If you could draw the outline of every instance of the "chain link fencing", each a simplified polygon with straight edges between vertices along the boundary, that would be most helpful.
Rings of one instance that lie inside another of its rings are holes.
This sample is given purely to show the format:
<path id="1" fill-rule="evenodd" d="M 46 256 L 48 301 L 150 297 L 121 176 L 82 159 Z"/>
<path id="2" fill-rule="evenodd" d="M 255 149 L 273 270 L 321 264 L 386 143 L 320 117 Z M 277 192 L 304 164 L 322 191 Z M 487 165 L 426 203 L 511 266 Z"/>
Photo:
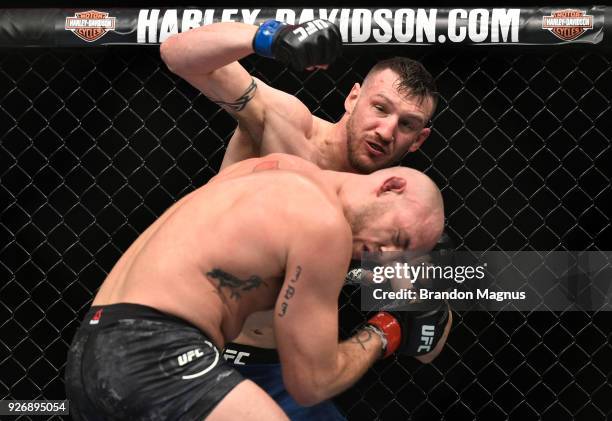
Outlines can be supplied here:
<path id="1" fill-rule="evenodd" d="M 128 245 L 174 201 L 203 184 L 216 173 L 236 122 L 182 80 L 169 73 L 159 58 L 159 48 L 114 47 L 101 49 L 37 49 L 2 52 L 0 65 L 0 399 L 64 399 L 63 373 L 68 345 L 99 284 Z M 580 50 L 527 52 L 516 50 L 406 50 L 390 49 L 348 51 L 329 71 L 295 73 L 270 60 L 252 57 L 242 62 L 257 78 L 299 97 L 318 117 L 336 120 L 342 115 L 344 97 L 377 60 L 402 53 L 421 60 L 436 78 L 442 96 L 433 123 L 433 134 L 419 151 L 406 157 L 403 163 L 427 172 L 443 191 L 448 229 L 463 250 L 612 250 L 611 203 L 612 73 L 611 54 Z M 501 420 L 505 419 L 604 420 L 612 418 L 612 346 L 610 342 L 612 314 L 603 312 L 511 313 L 457 312 L 446 348 L 433 363 L 425 365 L 403 356 L 376 364 L 355 386 L 335 400 L 350 420 Z M 344 336 L 366 318 L 359 308 L 359 290 L 348 285 L 342 293 L 340 319 Z"/>

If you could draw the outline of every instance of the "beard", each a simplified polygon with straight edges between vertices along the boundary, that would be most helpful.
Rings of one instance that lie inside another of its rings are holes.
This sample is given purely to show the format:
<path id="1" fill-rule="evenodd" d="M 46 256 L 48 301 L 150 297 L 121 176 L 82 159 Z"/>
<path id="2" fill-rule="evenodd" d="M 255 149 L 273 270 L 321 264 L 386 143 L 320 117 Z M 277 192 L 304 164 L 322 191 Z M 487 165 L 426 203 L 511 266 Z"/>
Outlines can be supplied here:
<path id="1" fill-rule="evenodd" d="M 354 114 L 351 114 L 347 123 L 347 158 L 350 165 L 359 173 L 364 174 L 368 174 L 375 171 L 380 168 L 383 166 L 376 165 L 371 159 L 359 153 L 360 145 L 364 143 L 364 139 L 359 138 L 354 127 L 354 122 L 353 120 Z"/>
<path id="2" fill-rule="evenodd" d="M 347 159 L 352 168 L 358 173 L 363 174 L 369 174 L 378 170 L 399 164 L 403 156 L 393 156 L 387 154 L 374 160 L 365 149 L 365 144 L 371 137 L 367 135 L 359 136 L 354 126 L 354 114 L 351 114 L 347 122 L 346 132 L 347 140 Z"/>

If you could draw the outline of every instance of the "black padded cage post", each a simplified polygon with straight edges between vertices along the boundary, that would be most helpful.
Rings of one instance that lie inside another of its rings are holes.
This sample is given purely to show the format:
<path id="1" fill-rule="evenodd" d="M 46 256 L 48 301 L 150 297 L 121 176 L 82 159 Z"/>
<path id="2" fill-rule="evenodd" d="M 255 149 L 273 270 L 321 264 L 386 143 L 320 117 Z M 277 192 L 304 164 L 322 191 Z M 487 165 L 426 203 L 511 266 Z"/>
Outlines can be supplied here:
<path id="1" fill-rule="evenodd" d="M 347 48 L 329 71 L 295 72 L 269 59 L 251 56 L 241 61 L 250 72 L 271 85 L 298 97 L 319 117 L 337 121 L 343 113 L 343 98 L 377 60 L 401 54 L 421 60 L 436 78 L 441 99 L 433 121 L 433 133 L 420 150 L 405 157 L 404 164 L 424 171 L 438 183 L 445 200 L 447 227 L 464 250 L 611 250 L 612 76 L 610 46 L 610 6 L 559 7 L 408 8 L 168 8 L 0 9 L 0 399 L 64 399 L 63 373 L 67 347 L 98 286 L 127 246 L 174 201 L 208 181 L 217 171 L 235 123 L 232 118 L 167 69 L 160 59 L 158 44 L 173 33 L 220 20 L 259 23 L 270 17 L 297 22 L 319 17 L 338 22 Z M 612 346 L 610 342 L 612 319 L 610 312 L 455 313 L 455 321 L 445 351 L 429 366 L 403 356 L 376 364 L 359 383 L 335 400 L 350 420 L 432 420 L 505 419 L 604 420 L 612 418 Z M 346 286 L 340 304 L 343 336 L 364 320 L 356 287 Z"/>

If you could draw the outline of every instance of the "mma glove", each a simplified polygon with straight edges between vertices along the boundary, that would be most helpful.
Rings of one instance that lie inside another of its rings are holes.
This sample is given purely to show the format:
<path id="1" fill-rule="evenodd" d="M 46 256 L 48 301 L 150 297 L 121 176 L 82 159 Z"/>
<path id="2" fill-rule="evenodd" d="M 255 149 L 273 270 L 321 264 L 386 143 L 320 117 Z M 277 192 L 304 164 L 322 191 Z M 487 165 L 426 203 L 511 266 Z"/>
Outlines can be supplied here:
<path id="1" fill-rule="evenodd" d="M 269 20 L 263 23 L 255 34 L 253 41 L 253 48 L 255 53 L 269 58 L 273 58 L 290 65 L 298 71 L 312 66 L 330 64 L 340 55 L 342 41 L 338 26 L 328 21 L 320 18 L 297 25 L 290 25 L 274 20 Z"/>
<path id="2" fill-rule="evenodd" d="M 449 317 L 450 306 L 447 301 L 431 299 L 412 304 L 403 302 L 395 302 L 371 318 L 364 327 L 379 334 L 383 340 L 383 359 L 397 352 L 404 355 L 413 356 L 423 355 L 432 351 L 442 336 Z M 443 233 L 433 250 L 435 256 L 434 263 L 441 266 L 452 265 L 452 253 L 455 247 L 452 239 L 447 233 Z M 417 280 L 414 285 L 418 289 L 422 287 L 440 289 L 438 282 L 431 282 L 431 280 Z M 404 311 L 393 311 L 394 307 Z M 405 311 L 414 306 L 415 310 Z"/>
<path id="3" fill-rule="evenodd" d="M 383 359 L 397 352 L 403 355 L 412 356 L 422 355 L 431 352 L 442 337 L 449 315 L 449 305 L 444 301 L 438 301 L 431 309 L 417 312 L 411 311 L 394 312 L 390 311 L 379 312 L 368 321 L 364 328 L 374 331 L 380 335 L 383 340 Z"/>

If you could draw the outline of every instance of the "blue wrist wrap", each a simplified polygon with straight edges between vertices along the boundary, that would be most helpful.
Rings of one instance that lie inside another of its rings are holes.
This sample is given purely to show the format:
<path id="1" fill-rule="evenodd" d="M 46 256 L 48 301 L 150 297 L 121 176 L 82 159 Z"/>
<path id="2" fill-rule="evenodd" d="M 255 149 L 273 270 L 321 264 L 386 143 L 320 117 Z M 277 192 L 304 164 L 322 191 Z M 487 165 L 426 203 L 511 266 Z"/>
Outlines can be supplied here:
<path id="1" fill-rule="evenodd" d="M 275 33 L 285 24 L 282 22 L 271 19 L 263 23 L 257 31 L 253 40 L 253 50 L 259 55 L 270 58 L 274 58 L 272 51 L 272 45 Z"/>

